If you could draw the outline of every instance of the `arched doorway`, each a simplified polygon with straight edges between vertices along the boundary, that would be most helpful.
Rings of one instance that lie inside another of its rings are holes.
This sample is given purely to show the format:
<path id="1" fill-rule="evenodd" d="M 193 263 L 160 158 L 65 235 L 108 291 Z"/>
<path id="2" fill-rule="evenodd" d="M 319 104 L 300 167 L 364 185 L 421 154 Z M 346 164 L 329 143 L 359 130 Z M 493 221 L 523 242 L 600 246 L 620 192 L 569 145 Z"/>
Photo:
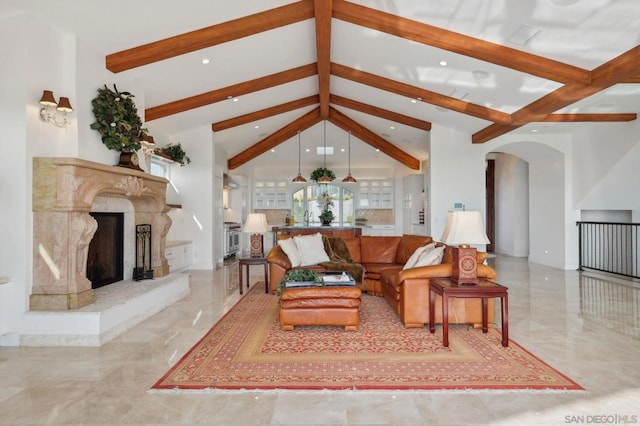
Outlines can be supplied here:
<path id="1" fill-rule="evenodd" d="M 560 151 L 547 145 L 535 142 L 516 142 L 506 144 L 486 155 L 487 160 L 496 160 L 495 181 L 495 239 L 494 252 L 521 257 L 528 257 L 529 261 L 565 269 L 567 256 L 566 237 L 568 223 L 565 191 L 565 155 Z"/>

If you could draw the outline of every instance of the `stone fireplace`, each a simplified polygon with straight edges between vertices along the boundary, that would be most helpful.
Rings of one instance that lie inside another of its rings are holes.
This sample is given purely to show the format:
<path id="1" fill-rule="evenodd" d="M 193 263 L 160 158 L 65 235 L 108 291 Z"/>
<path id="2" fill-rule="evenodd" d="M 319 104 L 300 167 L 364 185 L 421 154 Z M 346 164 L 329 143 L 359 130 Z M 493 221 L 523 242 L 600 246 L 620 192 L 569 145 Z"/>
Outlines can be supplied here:
<path id="1" fill-rule="evenodd" d="M 94 291 L 86 274 L 89 245 L 97 228 L 97 223 L 90 213 L 96 201 L 103 204 L 111 199 L 116 203 L 122 199 L 128 200 L 133 207 L 133 224 L 152 224 L 151 254 L 154 277 L 161 277 L 169 274 L 169 266 L 164 254 L 167 234 L 171 225 L 171 220 L 167 214 L 166 195 L 167 180 L 144 172 L 117 166 L 109 166 L 75 158 L 39 157 L 33 159 L 33 283 L 30 301 L 30 310 L 72 310 L 93 303 L 95 299 Z"/>

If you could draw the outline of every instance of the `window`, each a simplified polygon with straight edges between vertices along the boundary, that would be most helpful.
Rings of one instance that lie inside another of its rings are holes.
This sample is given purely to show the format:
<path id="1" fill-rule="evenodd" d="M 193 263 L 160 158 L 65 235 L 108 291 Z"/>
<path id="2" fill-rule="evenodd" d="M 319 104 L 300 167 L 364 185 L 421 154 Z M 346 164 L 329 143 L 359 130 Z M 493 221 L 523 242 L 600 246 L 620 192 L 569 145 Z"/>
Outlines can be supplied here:
<path id="1" fill-rule="evenodd" d="M 152 156 L 150 166 L 150 175 L 157 176 L 165 178 L 170 181 L 171 175 L 171 163 L 169 163 L 160 157 L 156 157 Z"/>
<path id="2" fill-rule="evenodd" d="M 353 223 L 354 211 L 354 199 L 353 192 L 345 188 L 335 185 L 320 185 L 312 184 L 293 193 L 292 201 L 293 211 L 293 216 L 296 223 L 304 223 L 304 212 L 308 210 L 309 216 L 309 223 L 317 225 L 320 223 L 319 216 L 321 212 L 317 201 L 319 194 L 325 191 L 330 194 L 334 204 L 331 209 L 335 218 L 333 223 L 340 225 L 349 224 Z"/>

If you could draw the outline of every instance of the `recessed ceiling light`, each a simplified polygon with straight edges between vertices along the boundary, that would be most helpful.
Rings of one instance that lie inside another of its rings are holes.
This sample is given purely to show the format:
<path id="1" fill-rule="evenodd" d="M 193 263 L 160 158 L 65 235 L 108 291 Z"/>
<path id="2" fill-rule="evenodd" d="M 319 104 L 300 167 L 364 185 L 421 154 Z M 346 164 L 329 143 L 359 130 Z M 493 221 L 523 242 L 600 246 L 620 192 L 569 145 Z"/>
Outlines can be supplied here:
<path id="1" fill-rule="evenodd" d="M 389 128 L 392 130 L 395 130 L 395 126 L 391 125 Z"/>
<path id="2" fill-rule="evenodd" d="M 341 148 L 341 152 L 345 152 L 345 148 Z"/>
<path id="3" fill-rule="evenodd" d="M 310 149 L 308 148 L 304 150 L 307 152 L 310 152 Z"/>
<path id="4" fill-rule="evenodd" d="M 411 101 L 410 102 L 415 104 L 415 103 L 419 102 L 415 99 L 411 99 Z"/>
<path id="5" fill-rule="evenodd" d="M 530 130 L 532 131 L 531 132 L 535 133 L 538 132 L 538 129 L 534 128 Z"/>
<path id="6" fill-rule="evenodd" d="M 203 58 L 201 61 L 202 64 L 209 64 L 210 62 L 211 61 L 207 58 Z"/>
<path id="7" fill-rule="evenodd" d="M 447 66 L 447 61 L 443 60 L 442 60 L 438 63 L 442 66 Z"/>
<path id="8" fill-rule="evenodd" d="M 259 129 L 260 126 L 259 125 L 255 125 L 254 128 L 255 129 Z"/>
<path id="9" fill-rule="evenodd" d="M 538 28 L 527 25 L 521 25 L 508 39 L 509 42 L 521 45 L 525 45 L 535 36 L 542 31 Z"/>
<path id="10" fill-rule="evenodd" d="M 380 152 L 380 149 L 376 149 L 376 152 Z"/>
<path id="11" fill-rule="evenodd" d="M 238 102 L 239 100 L 239 98 L 235 97 L 234 99 L 233 97 L 233 102 Z"/>
<path id="12" fill-rule="evenodd" d="M 276 150 L 275 149 L 271 149 L 271 151 L 273 154 Z"/>

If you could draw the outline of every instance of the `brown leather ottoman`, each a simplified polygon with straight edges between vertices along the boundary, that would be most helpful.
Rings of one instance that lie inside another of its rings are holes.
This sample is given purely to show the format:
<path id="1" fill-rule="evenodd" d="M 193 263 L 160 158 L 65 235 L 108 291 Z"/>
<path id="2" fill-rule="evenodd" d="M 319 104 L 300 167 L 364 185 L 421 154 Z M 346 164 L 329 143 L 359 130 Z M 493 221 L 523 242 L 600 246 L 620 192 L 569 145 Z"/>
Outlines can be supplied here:
<path id="1" fill-rule="evenodd" d="M 357 287 L 322 286 L 318 287 L 284 288 L 281 294 L 280 305 L 280 322 L 282 330 L 293 330 L 294 326 L 307 325 L 321 325 L 344 326 L 345 330 L 356 331 L 359 323 L 359 310 L 361 303 L 361 289 Z"/>

